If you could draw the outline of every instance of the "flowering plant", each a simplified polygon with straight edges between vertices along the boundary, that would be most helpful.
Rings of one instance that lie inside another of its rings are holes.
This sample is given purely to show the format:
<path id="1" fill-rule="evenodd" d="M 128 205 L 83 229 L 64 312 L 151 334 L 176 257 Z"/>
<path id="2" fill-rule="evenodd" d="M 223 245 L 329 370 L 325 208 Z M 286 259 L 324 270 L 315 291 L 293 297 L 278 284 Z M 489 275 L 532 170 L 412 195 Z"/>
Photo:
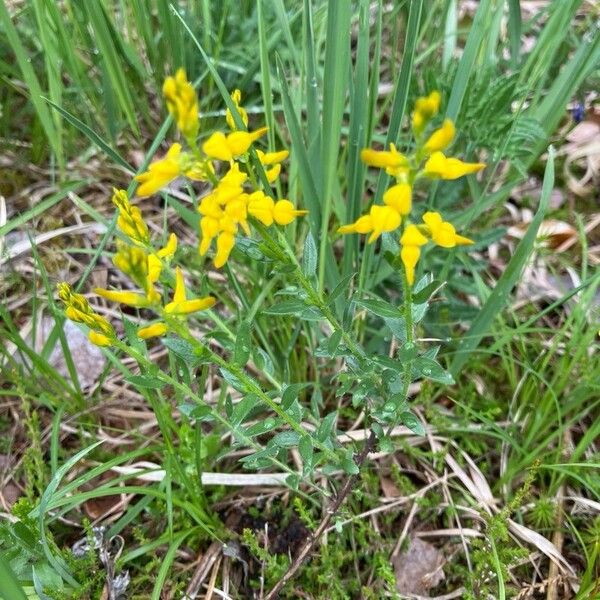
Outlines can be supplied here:
<path id="1" fill-rule="evenodd" d="M 242 304 L 236 331 L 223 324 L 224 309 L 208 290 L 200 293 L 185 281 L 189 270 L 179 258 L 176 234 L 165 232 L 166 244 L 157 250 L 140 208 L 124 190 L 114 190 L 118 235 L 112 264 L 132 281 L 134 290 L 96 288 L 96 295 L 138 311 L 143 324 L 134 330 L 125 318 L 125 339 L 118 336 L 114 327 L 66 284 L 60 284 L 58 295 L 66 307 L 65 316 L 89 328 L 89 340 L 111 352 L 110 347 L 136 359 L 140 372 L 135 382 L 150 389 L 170 385 L 193 400 L 193 405 L 180 408 L 192 422 L 211 421 L 230 430 L 236 443 L 251 450 L 242 460 L 246 468 L 261 469 L 275 465 L 288 473 L 287 483 L 295 489 L 303 482 L 309 486 L 318 472 L 346 471 L 347 479 L 318 531 L 326 526 L 352 486 L 363 462 L 375 444 L 388 445 L 392 428 L 400 422 L 419 434 L 424 427 L 409 406 L 409 385 L 420 377 L 447 384 L 453 379 L 436 359 L 437 348 L 422 351 L 414 330 L 428 308 L 429 299 L 440 286 L 426 274 L 417 280 L 416 274 L 423 247 L 430 243 L 448 249 L 473 244 L 436 210 L 421 211 L 412 198 L 419 186 L 438 179 L 453 180 L 482 170 L 485 164 L 464 162 L 443 153 L 454 142 L 455 126 L 449 119 L 430 131 L 440 111 L 441 97 L 437 90 L 417 100 L 412 117 L 413 150 L 403 155 L 394 144 L 383 150 L 363 149 L 360 158 L 368 166 L 384 170 L 394 181 L 378 202 L 353 223 L 339 226 L 340 234 L 369 234 L 365 248 L 399 229 L 399 258 L 390 261 L 403 282 L 402 305 L 350 294 L 351 274 L 331 289 L 324 289 L 316 282 L 317 252 L 313 234 L 306 234 L 302 259 L 296 258 L 295 243 L 280 229 L 306 213 L 287 199 L 275 199 L 273 189 L 289 151 L 257 148 L 267 128 L 247 131 L 249 120 L 238 89 L 230 95 L 235 113 L 228 109 L 225 118 L 230 132 L 215 131 L 199 143 L 200 124 L 196 92 L 182 69 L 165 81 L 163 89 L 167 107 L 185 144 L 173 143 L 164 158 L 154 162 L 136 177 L 138 199 L 164 191 L 179 176 L 201 184 L 203 192 L 197 205 L 199 216 L 199 256 L 207 256 L 216 239 L 213 265 L 216 270 L 228 265 L 235 244 L 258 235 L 256 258 L 268 262 L 268 273 L 287 273 L 291 283 L 279 291 L 290 298 L 260 311 L 274 321 L 292 319 L 298 331 L 302 321 L 315 322 L 314 366 L 332 361 L 342 366 L 333 376 L 332 392 L 339 398 L 350 397 L 353 410 L 362 412 L 371 435 L 358 456 L 338 441 L 335 424 L 337 412 L 322 413 L 319 406 L 319 374 L 314 381 L 283 381 L 267 367 L 268 348 L 265 333 L 257 327 L 256 341 L 251 333 L 256 310 Z M 352 318 L 356 307 L 385 322 L 395 337 L 388 356 L 370 352 Z M 227 403 L 214 405 L 190 385 L 189 371 L 201 365 L 217 368 L 223 385 L 236 392 L 236 403 L 229 395 Z M 158 338 L 188 370 L 175 376 L 160 369 L 148 359 L 146 340 Z M 216 345 L 217 335 L 200 336 L 193 323 L 201 312 L 225 334 Z M 297 448 L 303 465 L 298 469 L 290 468 L 286 455 Z M 310 410 L 299 401 L 303 391 L 313 387 Z M 319 532 L 308 541 L 298 560 L 309 553 Z M 265 418 L 257 423 L 252 418 L 266 410 Z M 238 291 L 244 283 L 230 279 Z"/>

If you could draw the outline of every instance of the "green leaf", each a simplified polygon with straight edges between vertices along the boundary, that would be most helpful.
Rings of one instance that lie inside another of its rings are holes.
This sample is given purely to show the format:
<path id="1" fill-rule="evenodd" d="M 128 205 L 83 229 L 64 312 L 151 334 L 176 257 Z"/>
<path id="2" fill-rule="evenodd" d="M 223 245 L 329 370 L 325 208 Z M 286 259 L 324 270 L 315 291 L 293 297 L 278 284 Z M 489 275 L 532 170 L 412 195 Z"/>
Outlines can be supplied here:
<path id="1" fill-rule="evenodd" d="M 397 350 L 397 358 L 402 362 L 406 362 L 411 360 L 415 358 L 417 353 L 417 347 L 415 343 L 411 342 L 406 342 Z"/>
<path id="2" fill-rule="evenodd" d="M 293 384 L 286 385 L 281 397 L 281 405 L 284 410 L 289 409 L 291 405 L 298 396 L 300 391 L 310 385 L 309 383 L 291 383 Z"/>
<path id="3" fill-rule="evenodd" d="M 290 488 L 294 490 L 298 490 L 299 485 L 300 481 L 300 477 L 296 474 L 289 474 L 286 478 L 286 483 Z"/>
<path id="4" fill-rule="evenodd" d="M 388 302 L 378 299 L 364 299 L 356 300 L 355 298 L 354 303 L 366 309 L 373 314 L 381 317 L 397 319 L 402 318 L 402 312 L 397 308 Z"/>
<path id="5" fill-rule="evenodd" d="M 49 104 L 59 113 L 72 125 L 83 134 L 95 145 L 117 164 L 121 166 L 131 173 L 135 173 L 135 169 L 115 150 L 99 135 L 83 122 L 66 110 L 46 97 L 43 99 Z"/>
<path id="6" fill-rule="evenodd" d="M 239 325 L 236 334 L 236 338 L 234 350 L 234 362 L 240 366 L 244 366 L 247 362 L 249 358 L 251 350 L 251 332 L 252 324 L 247 320 L 243 320 Z"/>
<path id="7" fill-rule="evenodd" d="M 337 410 L 326 415 L 323 419 L 317 431 L 316 437 L 319 442 L 325 442 L 330 436 L 332 432 L 333 428 L 337 415 Z"/>
<path id="8" fill-rule="evenodd" d="M 244 434 L 249 437 L 252 437 L 266 433 L 274 429 L 280 425 L 281 421 L 273 416 L 255 424 L 244 430 Z"/>
<path id="9" fill-rule="evenodd" d="M 356 464 L 352 458 L 345 457 L 340 463 L 340 465 L 344 472 L 350 475 L 355 475 L 359 473 L 359 468 Z"/>
<path id="10" fill-rule="evenodd" d="M 332 305 L 343 292 L 347 289 L 350 282 L 356 275 L 358 273 L 351 273 L 342 278 L 329 295 L 327 299 L 328 305 Z"/>
<path id="11" fill-rule="evenodd" d="M 259 399 L 255 395 L 249 394 L 242 399 L 241 401 L 234 405 L 230 419 L 232 427 L 236 427 L 242 423 L 248 415 L 252 409 L 256 407 L 259 403 Z"/>
<path id="12" fill-rule="evenodd" d="M 264 314 L 279 315 L 298 315 L 298 313 L 302 312 L 308 307 L 305 303 L 300 300 L 289 300 L 279 303 L 275 304 L 268 308 L 262 311 Z"/>
<path id="13" fill-rule="evenodd" d="M 302 270 L 305 275 L 310 278 L 315 275 L 317 266 L 317 250 L 312 233 L 309 231 L 305 240 L 302 262 Z"/>
<path id="14" fill-rule="evenodd" d="M 27 600 L 27 596 L 20 584 L 15 574 L 12 570 L 8 562 L 5 562 L 1 554 L 0 557 L 0 580 L 2 583 L 2 588 L 0 592 L 4 598 L 15 600 Z"/>
<path id="15" fill-rule="evenodd" d="M 169 337 L 162 340 L 163 345 L 187 363 L 190 364 L 197 362 L 199 357 L 194 348 L 190 343 L 180 338 L 174 337 Z"/>
<path id="16" fill-rule="evenodd" d="M 420 420 L 411 412 L 407 411 L 400 414 L 399 417 L 400 422 L 408 428 L 414 433 L 420 436 L 424 436 L 426 434 L 426 430 Z"/>
<path id="17" fill-rule="evenodd" d="M 331 335 L 327 341 L 327 351 L 330 356 L 334 356 L 342 338 L 342 330 L 335 330 Z"/>
<path id="18" fill-rule="evenodd" d="M 412 294 L 412 300 L 413 304 L 417 305 L 425 303 L 429 300 L 432 294 L 436 292 L 443 284 L 443 282 L 435 280 L 430 283 L 426 285 L 421 289 Z"/>
<path id="19" fill-rule="evenodd" d="M 303 463 L 303 472 L 306 473 L 310 471 L 313 465 L 314 454 L 313 445 L 311 437 L 307 435 L 300 438 L 298 445 L 299 452 Z"/>
<path id="20" fill-rule="evenodd" d="M 274 436 L 270 442 L 272 444 L 278 447 L 283 448 L 290 448 L 298 446 L 299 441 L 300 437 L 299 433 L 292 431 L 283 431 Z"/>
<path id="21" fill-rule="evenodd" d="M 415 359 L 413 363 L 414 369 L 423 377 L 443 384 L 450 385 L 454 383 L 454 380 L 451 374 L 447 371 L 438 363 L 435 360 L 421 356 Z"/>

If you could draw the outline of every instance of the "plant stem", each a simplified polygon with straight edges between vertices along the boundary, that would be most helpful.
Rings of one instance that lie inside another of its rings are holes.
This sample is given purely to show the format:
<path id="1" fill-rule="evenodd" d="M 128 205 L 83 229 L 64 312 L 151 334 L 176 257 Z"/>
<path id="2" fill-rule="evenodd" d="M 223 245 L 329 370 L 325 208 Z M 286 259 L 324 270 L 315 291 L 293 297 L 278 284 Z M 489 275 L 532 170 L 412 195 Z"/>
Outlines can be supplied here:
<path id="1" fill-rule="evenodd" d="M 325 515 L 314 532 L 309 537 L 294 559 L 290 567 L 280 580 L 268 593 L 263 600 L 275 600 L 280 592 L 284 587 L 296 574 L 303 564 L 310 556 L 315 546 L 329 525 L 350 492 L 353 488 L 358 478 L 358 474 L 354 474 L 349 476 L 327 510 Z M 375 435 L 372 431 L 361 452 L 358 456 L 355 462 L 356 466 L 360 469 L 375 444 Z"/>

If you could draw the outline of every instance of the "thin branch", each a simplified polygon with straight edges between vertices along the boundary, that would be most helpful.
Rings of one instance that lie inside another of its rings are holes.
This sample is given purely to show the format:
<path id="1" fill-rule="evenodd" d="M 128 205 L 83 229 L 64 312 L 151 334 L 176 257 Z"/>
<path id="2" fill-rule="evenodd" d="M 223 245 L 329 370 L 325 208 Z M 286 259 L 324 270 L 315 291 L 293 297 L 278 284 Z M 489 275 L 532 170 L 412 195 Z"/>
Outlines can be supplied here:
<path id="1" fill-rule="evenodd" d="M 331 504 L 327 509 L 326 513 L 316 530 L 312 533 L 294 559 L 288 570 L 281 579 L 268 593 L 263 600 L 275 600 L 280 592 L 290 580 L 294 578 L 297 572 L 303 564 L 311 555 L 315 546 L 323 534 L 327 529 L 332 519 L 336 514 L 355 484 L 359 474 L 357 473 L 348 477 Z M 360 470 L 368 455 L 375 445 L 375 435 L 372 431 L 362 450 L 356 460 L 356 465 Z"/>

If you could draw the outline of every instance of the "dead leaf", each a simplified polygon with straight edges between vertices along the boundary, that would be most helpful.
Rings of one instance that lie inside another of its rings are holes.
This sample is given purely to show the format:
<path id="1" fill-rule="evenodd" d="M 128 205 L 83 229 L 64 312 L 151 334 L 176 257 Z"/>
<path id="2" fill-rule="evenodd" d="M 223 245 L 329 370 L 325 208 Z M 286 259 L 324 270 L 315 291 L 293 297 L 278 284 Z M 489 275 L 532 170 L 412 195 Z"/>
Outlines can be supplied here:
<path id="1" fill-rule="evenodd" d="M 445 559 L 435 546 L 418 538 L 412 538 L 406 551 L 392 558 L 392 562 L 396 576 L 397 590 L 402 594 L 411 594 L 426 595 L 429 590 L 439 585 L 444 578 L 442 567 L 445 563 Z"/>
<path id="2" fill-rule="evenodd" d="M 380 479 L 380 484 L 383 495 L 386 498 L 395 498 L 401 496 L 401 492 L 400 491 L 390 478 L 383 476 Z"/>
<path id="3" fill-rule="evenodd" d="M 575 228 L 566 222 L 552 219 L 549 219 L 542 222 L 538 231 L 537 238 L 538 242 L 545 247 L 552 249 L 557 249 L 563 246 L 567 241 L 576 240 L 577 236 L 577 232 Z M 508 229 L 507 234 L 518 239 L 522 239 L 527 231 L 529 224 L 524 222 L 520 224 L 513 226 Z"/>

